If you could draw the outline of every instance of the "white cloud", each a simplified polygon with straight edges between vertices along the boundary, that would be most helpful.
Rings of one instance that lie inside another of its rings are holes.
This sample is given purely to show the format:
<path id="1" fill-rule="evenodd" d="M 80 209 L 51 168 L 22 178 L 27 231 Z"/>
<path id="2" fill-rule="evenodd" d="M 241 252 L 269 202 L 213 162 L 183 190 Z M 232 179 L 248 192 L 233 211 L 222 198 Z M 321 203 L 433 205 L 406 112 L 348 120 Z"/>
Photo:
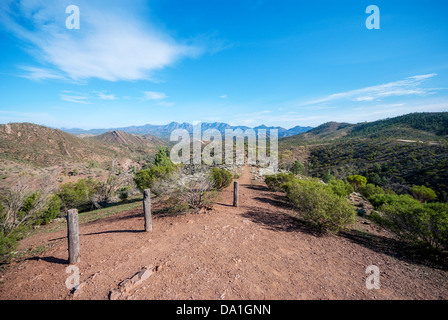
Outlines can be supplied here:
<path id="1" fill-rule="evenodd" d="M 66 80 L 66 77 L 52 70 L 41 68 L 26 66 L 20 66 L 21 69 L 25 71 L 25 73 L 20 75 L 20 77 L 21 77 L 36 81 L 45 80 Z"/>
<path id="2" fill-rule="evenodd" d="M 69 78 L 77 81 L 95 78 L 111 81 L 125 80 L 129 81 L 150 79 L 153 72 L 168 66 L 184 57 L 196 57 L 203 51 L 198 47 L 177 41 L 148 23 L 146 17 L 142 17 L 140 10 L 145 13 L 144 2 L 139 2 L 135 5 L 130 6 L 126 1 L 115 2 L 78 0 L 76 4 L 80 9 L 81 24 L 79 30 L 74 29 L 68 30 L 65 26 L 65 20 L 68 16 L 65 12 L 65 8 L 72 3 L 68 0 L 53 1 L 43 0 L 2 0 L 2 10 L 0 10 L 0 22 L 18 38 L 25 41 L 29 47 L 29 52 L 41 63 L 45 64 L 46 68 L 28 67 L 29 73 L 27 77 L 34 80 Z"/>
<path id="3" fill-rule="evenodd" d="M 117 100 L 118 98 L 113 94 L 109 94 L 102 92 L 93 92 L 97 95 L 96 98 L 102 100 Z"/>
<path id="4" fill-rule="evenodd" d="M 373 101 L 377 101 L 384 98 L 395 96 L 424 95 L 434 93 L 438 88 L 425 88 L 419 87 L 424 81 L 438 75 L 434 73 L 429 74 L 413 76 L 405 79 L 384 84 L 362 88 L 345 92 L 333 94 L 327 96 L 316 100 L 305 103 L 305 105 L 324 103 L 337 100 L 346 100 L 360 102 Z"/>
<path id="5" fill-rule="evenodd" d="M 170 102 L 162 101 L 157 104 L 158 105 L 164 107 L 170 107 L 175 105 L 175 103 L 174 102 Z"/>
<path id="6" fill-rule="evenodd" d="M 60 94 L 61 100 L 69 102 L 84 104 L 90 104 L 92 103 L 88 101 L 89 97 L 81 95 L 74 95 Z"/>
<path id="7" fill-rule="evenodd" d="M 162 100 L 168 97 L 166 95 L 165 93 L 149 91 L 145 91 L 147 92 L 144 92 L 144 100 Z"/>
<path id="8" fill-rule="evenodd" d="M 361 96 L 363 97 L 358 97 L 353 99 L 353 101 L 371 101 L 375 100 L 375 97 L 369 96 Z"/>
<path id="9" fill-rule="evenodd" d="M 220 98 L 225 99 L 227 98 L 227 94 L 223 94 L 225 95 L 221 95 Z"/>

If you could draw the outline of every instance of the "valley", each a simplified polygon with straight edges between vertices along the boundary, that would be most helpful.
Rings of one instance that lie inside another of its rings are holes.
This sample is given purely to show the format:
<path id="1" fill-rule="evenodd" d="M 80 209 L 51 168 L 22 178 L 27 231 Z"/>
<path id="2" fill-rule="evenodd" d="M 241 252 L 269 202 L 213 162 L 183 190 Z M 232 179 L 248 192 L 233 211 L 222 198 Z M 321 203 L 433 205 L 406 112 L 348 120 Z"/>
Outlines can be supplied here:
<path id="1" fill-rule="evenodd" d="M 436 232 L 434 240 L 442 249 L 428 249 L 400 237 L 398 232 L 378 222 L 381 207 L 370 192 L 379 192 L 393 201 L 405 201 L 419 210 L 446 210 L 448 147 L 447 137 L 448 113 L 415 114 L 369 123 L 355 124 L 330 122 L 293 136 L 279 138 L 279 175 L 267 176 L 264 168 L 258 164 L 211 166 L 216 169 L 213 186 L 209 182 L 210 165 L 173 165 L 168 156 L 173 143 L 161 137 L 148 134 L 132 134 L 120 130 L 74 135 L 58 130 L 27 123 L 0 125 L 0 186 L 5 200 L 2 208 L 11 208 L 12 200 L 21 201 L 15 219 L 30 213 L 39 216 L 45 207 L 43 223 L 28 222 L 15 229 L 6 229 L 2 250 L 8 254 L 3 256 L 0 290 L 1 299 L 242 299 L 447 299 L 446 275 L 448 263 L 444 235 Z M 291 194 L 302 182 L 304 187 L 319 186 L 324 193 L 309 198 L 324 197 L 313 205 L 323 215 L 319 205 L 334 210 L 324 201 L 339 201 L 353 218 L 352 223 L 337 225 L 336 232 L 323 233 L 314 227 Z M 67 208 L 80 209 L 81 226 L 82 276 L 83 289 L 73 293 L 64 286 L 67 247 L 64 216 Z M 143 214 L 141 191 L 151 187 L 155 230 L 149 234 L 142 232 Z M 154 271 L 147 284 L 135 289 L 116 289 L 143 266 L 152 266 Z M 380 267 L 382 274 L 381 290 L 371 291 L 365 288 L 365 268 L 372 264 Z M 410 197 L 416 185 L 435 192 L 430 204 L 421 203 Z M 240 206 L 232 207 L 233 180 L 240 184 Z M 353 177 L 362 177 L 368 184 L 366 190 L 349 183 Z M 276 189 L 269 177 L 291 180 Z M 39 201 L 45 196 L 52 200 L 43 208 Z M 443 228 L 443 216 L 437 223 Z M 216 188 L 218 180 L 222 187 Z"/>

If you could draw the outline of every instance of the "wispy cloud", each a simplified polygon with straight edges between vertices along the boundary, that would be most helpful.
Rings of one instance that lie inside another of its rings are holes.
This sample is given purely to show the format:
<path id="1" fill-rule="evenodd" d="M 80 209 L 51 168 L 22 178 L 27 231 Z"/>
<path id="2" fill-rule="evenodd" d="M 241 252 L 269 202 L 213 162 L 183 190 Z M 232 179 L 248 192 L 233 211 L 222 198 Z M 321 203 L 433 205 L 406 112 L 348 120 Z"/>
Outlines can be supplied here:
<path id="1" fill-rule="evenodd" d="M 94 92 L 96 95 L 96 99 L 105 100 L 117 100 L 118 98 L 113 94 L 108 94 L 104 92 Z"/>
<path id="2" fill-rule="evenodd" d="M 225 99 L 228 97 L 227 94 L 223 94 L 225 95 L 221 95 L 220 98 Z"/>
<path id="3" fill-rule="evenodd" d="M 54 1 L 42 0 L 2 0 L 2 10 L 0 10 L 0 21 L 13 35 L 27 43 L 29 53 L 36 58 L 36 62 L 43 63 L 46 67 L 27 67 L 23 68 L 27 73 L 26 77 L 33 80 L 60 79 L 67 78 L 78 81 L 95 78 L 111 81 L 125 80 L 129 81 L 151 79 L 151 75 L 157 70 L 164 68 L 185 57 L 196 57 L 202 53 L 202 49 L 194 45 L 176 40 L 147 22 L 140 13 L 138 9 L 143 9 L 144 2 L 138 2 L 130 7 L 127 2 L 94 1 L 80 0 L 75 2 L 80 9 L 81 19 L 81 28 L 77 30 L 68 30 L 65 26 L 65 20 L 68 16 L 65 12 L 65 8 L 73 2 L 68 0 Z"/>
<path id="4" fill-rule="evenodd" d="M 149 91 L 145 91 L 144 94 L 144 100 L 162 100 L 168 97 L 166 95 L 165 93 Z"/>
<path id="5" fill-rule="evenodd" d="M 81 95 L 77 95 L 61 94 L 60 96 L 63 101 L 76 103 L 85 104 L 92 104 L 92 102 L 88 101 L 89 97 Z"/>
<path id="6" fill-rule="evenodd" d="M 438 74 L 432 73 L 430 74 L 420 75 L 409 77 L 403 80 L 395 81 L 387 83 L 339 93 L 329 95 L 325 97 L 304 103 L 304 105 L 308 105 L 319 104 L 339 100 L 345 100 L 359 102 L 378 101 L 388 97 L 399 96 L 426 95 L 435 93 L 438 89 L 436 88 L 426 88 L 419 86 L 425 81 L 437 75 Z"/>
<path id="7" fill-rule="evenodd" d="M 163 107 L 170 107 L 175 105 L 175 103 L 173 102 L 160 101 L 160 102 L 156 104 Z"/>
<path id="8" fill-rule="evenodd" d="M 27 66 L 20 66 L 20 68 L 25 72 L 21 74 L 18 76 L 25 78 L 35 81 L 50 80 L 66 80 L 66 77 L 59 73 L 53 70 L 42 68 L 33 67 Z"/>

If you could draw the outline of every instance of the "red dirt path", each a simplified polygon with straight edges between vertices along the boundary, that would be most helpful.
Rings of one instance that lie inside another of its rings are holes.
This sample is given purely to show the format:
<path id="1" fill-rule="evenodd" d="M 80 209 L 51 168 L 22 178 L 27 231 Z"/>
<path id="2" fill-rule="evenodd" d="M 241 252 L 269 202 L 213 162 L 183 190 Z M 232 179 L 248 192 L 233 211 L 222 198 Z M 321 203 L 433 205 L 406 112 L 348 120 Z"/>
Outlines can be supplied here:
<path id="1" fill-rule="evenodd" d="M 192 214 L 173 217 L 153 217 L 153 231 L 148 233 L 142 231 L 144 225 L 141 208 L 116 214 L 107 218 L 80 226 L 80 239 L 81 261 L 78 265 L 81 272 L 80 281 L 85 284 L 80 294 L 74 298 L 65 286 L 67 261 L 66 231 L 37 235 L 23 240 L 22 246 L 47 242 L 53 243 L 52 247 L 40 255 L 13 265 L 0 279 L 0 299 L 108 299 L 110 290 L 116 288 L 121 281 L 132 276 L 143 267 L 152 264 L 160 268 L 140 286 L 132 290 L 123 298 L 130 299 L 448 299 L 448 270 L 444 267 L 431 267 L 408 258 L 400 252 L 393 239 L 375 231 L 371 226 L 359 224 L 357 229 L 368 228 L 374 235 L 370 237 L 364 233 L 352 231 L 336 236 L 318 237 L 302 222 L 291 217 L 291 211 L 282 201 L 281 195 L 267 191 L 262 183 L 255 183 L 249 168 L 245 167 L 240 178 L 240 208 L 232 207 L 232 187 L 223 191 L 221 201 L 208 214 Z M 381 288 L 377 290 L 367 290 L 365 268 L 370 265 L 379 266 Z"/>

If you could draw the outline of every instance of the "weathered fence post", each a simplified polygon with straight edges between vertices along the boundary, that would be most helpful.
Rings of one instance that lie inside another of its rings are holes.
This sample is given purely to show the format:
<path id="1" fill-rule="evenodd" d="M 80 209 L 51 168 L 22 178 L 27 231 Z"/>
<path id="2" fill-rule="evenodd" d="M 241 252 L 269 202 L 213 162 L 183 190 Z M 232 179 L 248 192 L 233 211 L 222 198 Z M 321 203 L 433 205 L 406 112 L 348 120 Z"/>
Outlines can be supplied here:
<path id="1" fill-rule="evenodd" d="M 233 205 L 234 207 L 238 207 L 239 205 L 239 193 L 238 191 L 239 187 L 239 183 L 238 181 L 234 181 L 234 198 Z"/>
<path id="2" fill-rule="evenodd" d="M 78 211 L 77 209 L 69 209 L 67 216 L 67 230 L 68 244 L 69 260 L 69 264 L 74 264 L 80 262 L 80 253 L 79 234 Z"/>
<path id="3" fill-rule="evenodd" d="M 152 230 L 152 223 L 151 210 L 151 206 L 150 189 L 145 189 L 144 192 L 143 202 L 145 225 L 145 231 L 147 232 Z"/>

